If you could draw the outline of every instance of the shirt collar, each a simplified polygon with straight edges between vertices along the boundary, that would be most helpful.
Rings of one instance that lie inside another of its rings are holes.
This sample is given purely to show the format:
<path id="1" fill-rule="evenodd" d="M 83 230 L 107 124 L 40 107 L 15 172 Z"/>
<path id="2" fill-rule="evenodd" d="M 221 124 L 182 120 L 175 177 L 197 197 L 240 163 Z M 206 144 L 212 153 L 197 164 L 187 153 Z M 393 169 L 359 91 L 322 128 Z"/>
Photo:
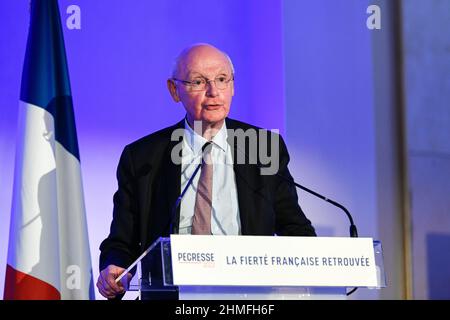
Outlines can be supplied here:
<path id="1" fill-rule="evenodd" d="M 207 141 L 205 138 L 198 134 L 191 128 L 186 119 L 185 120 L 185 129 L 184 137 L 187 144 L 192 151 L 196 154 L 201 153 L 201 148 Z M 220 148 L 222 151 L 226 152 L 228 144 L 227 141 L 227 132 L 226 123 L 225 120 L 221 128 L 217 133 L 212 139 L 213 145 Z"/>

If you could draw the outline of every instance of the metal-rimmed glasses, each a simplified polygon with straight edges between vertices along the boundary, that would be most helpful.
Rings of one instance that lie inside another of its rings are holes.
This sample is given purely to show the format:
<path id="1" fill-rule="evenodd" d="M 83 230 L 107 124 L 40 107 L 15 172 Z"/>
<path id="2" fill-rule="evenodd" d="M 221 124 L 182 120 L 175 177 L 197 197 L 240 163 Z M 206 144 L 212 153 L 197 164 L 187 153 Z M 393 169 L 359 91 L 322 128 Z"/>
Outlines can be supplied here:
<path id="1" fill-rule="evenodd" d="M 203 77 L 197 77 L 190 81 L 186 80 L 176 79 L 178 78 L 172 78 L 172 80 L 180 82 L 185 85 L 190 87 L 191 91 L 205 91 L 207 88 L 207 83 L 214 82 L 217 89 L 222 90 L 226 89 L 227 88 L 230 81 L 234 80 L 234 75 L 230 76 L 220 75 L 213 79 L 207 79 Z"/>

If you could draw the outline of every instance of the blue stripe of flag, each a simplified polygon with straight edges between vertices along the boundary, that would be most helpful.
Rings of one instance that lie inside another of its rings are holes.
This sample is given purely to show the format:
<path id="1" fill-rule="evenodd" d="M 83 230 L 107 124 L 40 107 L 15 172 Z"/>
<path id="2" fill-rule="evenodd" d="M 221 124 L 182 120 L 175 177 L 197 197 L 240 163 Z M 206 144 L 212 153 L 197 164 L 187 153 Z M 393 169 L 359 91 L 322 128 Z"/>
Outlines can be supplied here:
<path id="1" fill-rule="evenodd" d="M 31 4 L 31 16 L 27 46 L 22 77 L 22 84 L 20 98 L 23 101 L 43 108 L 53 115 L 55 124 L 55 139 L 67 150 L 79 160 L 79 153 L 75 122 L 67 63 L 63 36 L 57 0 L 33 0 Z"/>

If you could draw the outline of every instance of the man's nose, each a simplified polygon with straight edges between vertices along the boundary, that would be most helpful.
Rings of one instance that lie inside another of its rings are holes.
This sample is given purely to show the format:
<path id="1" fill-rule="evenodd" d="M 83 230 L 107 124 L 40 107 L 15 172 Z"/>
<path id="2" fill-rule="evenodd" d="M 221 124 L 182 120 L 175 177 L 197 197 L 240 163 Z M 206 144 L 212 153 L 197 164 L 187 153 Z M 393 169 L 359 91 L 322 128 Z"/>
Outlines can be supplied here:
<path id="1" fill-rule="evenodd" d="M 213 97 L 218 95 L 218 90 L 216 85 L 215 80 L 208 80 L 206 84 L 206 94 L 209 96 L 213 96 Z"/>

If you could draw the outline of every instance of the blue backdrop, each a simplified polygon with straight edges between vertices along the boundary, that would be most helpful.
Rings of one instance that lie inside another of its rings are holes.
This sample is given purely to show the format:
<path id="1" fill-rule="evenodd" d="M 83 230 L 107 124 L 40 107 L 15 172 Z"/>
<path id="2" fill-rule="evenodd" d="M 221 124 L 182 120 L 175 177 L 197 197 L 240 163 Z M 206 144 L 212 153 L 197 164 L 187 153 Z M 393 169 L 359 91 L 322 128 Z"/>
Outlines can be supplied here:
<path id="1" fill-rule="evenodd" d="M 286 138 L 292 158 L 291 167 L 294 177 L 306 185 L 344 203 L 354 214 L 361 236 L 378 237 L 376 201 L 376 182 L 373 65 L 371 31 L 366 28 L 368 1 L 344 0 L 301 1 L 289 0 L 215 0 L 130 1 L 110 0 L 106 1 L 62 0 L 60 6 L 63 25 L 69 16 L 66 12 L 68 5 L 78 5 L 81 10 L 81 30 L 64 30 L 83 175 L 94 276 L 98 275 L 98 246 L 108 233 L 112 209 L 112 196 L 116 188 L 115 171 L 122 148 L 128 143 L 151 132 L 179 121 L 184 115 L 182 105 L 173 103 L 166 89 L 166 79 L 170 76 L 175 56 L 187 45 L 197 42 L 208 42 L 227 52 L 233 61 L 236 70 L 235 93 L 230 116 L 263 127 L 279 130 Z M 19 90 L 28 26 L 28 0 L 0 2 L 0 215 L 3 222 L 0 226 L 0 295 L 3 289 L 13 174 Z M 300 194 L 301 204 L 321 235 L 347 236 L 348 223 L 340 211 L 307 195 Z M 359 293 L 366 297 L 375 297 L 376 291 Z"/>

